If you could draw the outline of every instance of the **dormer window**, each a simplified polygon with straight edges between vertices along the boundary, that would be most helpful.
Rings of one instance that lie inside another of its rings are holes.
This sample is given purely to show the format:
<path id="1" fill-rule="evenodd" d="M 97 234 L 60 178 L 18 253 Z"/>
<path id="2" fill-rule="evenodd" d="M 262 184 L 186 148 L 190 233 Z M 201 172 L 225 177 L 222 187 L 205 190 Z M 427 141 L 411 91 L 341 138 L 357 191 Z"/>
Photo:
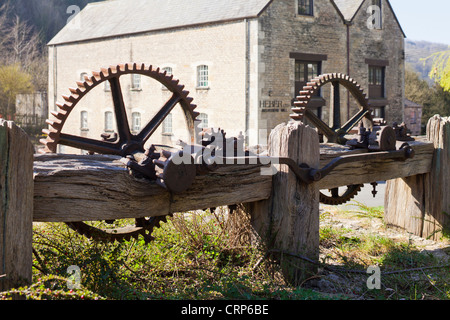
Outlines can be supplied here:
<path id="1" fill-rule="evenodd" d="M 315 0 L 296 0 L 297 2 L 297 13 L 300 15 L 306 15 L 313 16 L 314 13 L 313 8 L 313 1 Z"/>

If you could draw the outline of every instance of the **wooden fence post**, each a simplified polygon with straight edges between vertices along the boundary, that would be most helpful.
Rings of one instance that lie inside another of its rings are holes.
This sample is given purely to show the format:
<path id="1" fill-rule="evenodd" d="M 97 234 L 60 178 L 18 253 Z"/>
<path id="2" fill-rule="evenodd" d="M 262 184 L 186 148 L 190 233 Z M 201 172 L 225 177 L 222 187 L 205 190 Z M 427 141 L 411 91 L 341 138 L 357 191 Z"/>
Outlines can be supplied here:
<path id="1" fill-rule="evenodd" d="M 387 186 L 385 200 L 385 221 L 388 226 L 401 229 L 418 236 L 435 240 L 439 240 L 444 230 L 450 228 L 450 118 L 443 118 L 437 115 L 429 120 L 427 128 L 427 139 L 434 144 L 434 152 L 431 172 L 402 179 L 388 181 Z"/>
<path id="2" fill-rule="evenodd" d="M 0 277 L 0 292 L 8 290 L 12 288 L 31 284 L 32 278 L 32 229 L 34 188 L 33 179 L 33 146 L 26 133 L 16 126 L 13 122 L 5 121 L 0 119 Z"/>
<path id="3" fill-rule="evenodd" d="M 276 165 L 278 172 L 273 176 L 272 185 L 272 195 L 270 199 L 250 204 L 247 207 L 252 217 L 252 224 L 254 229 L 267 246 L 270 251 L 277 253 L 284 277 L 290 283 L 298 285 L 308 277 L 317 272 L 317 266 L 295 256 L 301 256 L 316 262 L 319 258 L 319 188 L 314 184 L 309 185 L 299 182 L 294 173 L 285 165 Z M 318 168 L 320 160 L 320 147 L 318 134 L 314 129 L 299 122 L 278 125 L 271 133 L 269 143 L 269 154 L 273 157 L 288 157 L 300 164 L 304 163 L 314 168 Z"/>

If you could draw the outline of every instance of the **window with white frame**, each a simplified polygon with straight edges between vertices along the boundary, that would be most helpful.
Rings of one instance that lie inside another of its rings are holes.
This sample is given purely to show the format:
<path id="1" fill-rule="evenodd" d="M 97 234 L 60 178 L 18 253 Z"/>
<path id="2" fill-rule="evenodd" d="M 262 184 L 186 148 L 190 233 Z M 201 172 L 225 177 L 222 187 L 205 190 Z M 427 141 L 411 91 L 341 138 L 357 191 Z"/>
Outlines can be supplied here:
<path id="1" fill-rule="evenodd" d="M 208 115 L 204 113 L 202 113 L 197 117 L 197 121 L 200 121 L 198 128 L 203 129 L 208 128 L 209 123 L 208 122 Z"/>
<path id="2" fill-rule="evenodd" d="M 132 131 L 136 133 L 141 131 L 141 113 L 137 112 L 133 112 L 132 115 Z"/>
<path id="3" fill-rule="evenodd" d="M 169 114 L 165 119 L 162 124 L 162 134 L 165 135 L 171 135 L 173 132 L 172 120 L 173 120 L 172 114 Z"/>
<path id="4" fill-rule="evenodd" d="M 209 67 L 206 65 L 201 65 L 197 67 L 197 87 L 200 88 L 208 88 L 209 86 Z"/>
<path id="5" fill-rule="evenodd" d="M 114 131 L 113 113 L 114 112 L 108 111 L 106 112 L 105 113 L 105 132 L 110 132 Z"/>
<path id="6" fill-rule="evenodd" d="M 132 90 L 140 90 L 141 88 L 141 75 L 139 74 L 132 74 Z"/>
<path id="7" fill-rule="evenodd" d="M 80 115 L 80 126 L 81 130 L 88 130 L 88 112 L 86 111 L 82 111 Z"/>

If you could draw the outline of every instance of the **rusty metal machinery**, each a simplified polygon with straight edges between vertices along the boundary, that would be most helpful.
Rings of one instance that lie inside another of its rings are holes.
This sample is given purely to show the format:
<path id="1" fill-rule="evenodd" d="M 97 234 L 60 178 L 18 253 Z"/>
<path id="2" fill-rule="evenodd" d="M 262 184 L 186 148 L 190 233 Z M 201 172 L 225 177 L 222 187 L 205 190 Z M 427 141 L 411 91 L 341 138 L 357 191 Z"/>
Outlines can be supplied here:
<path id="1" fill-rule="evenodd" d="M 107 154 L 120 156 L 132 175 L 153 181 L 173 194 L 181 193 L 190 188 L 197 176 L 213 172 L 218 168 L 218 164 L 283 164 L 288 166 L 301 182 L 309 184 L 319 181 L 342 164 L 369 159 L 391 159 L 403 161 L 414 156 L 412 148 L 406 143 L 396 151 L 396 138 L 400 135 L 404 135 L 404 131 L 386 126 L 374 126 L 367 100 L 360 86 L 348 76 L 337 74 L 323 75 L 311 81 L 303 90 L 296 103 L 291 117 L 295 120 L 303 120 L 303 115 L 315 124 L 328 142 L 348 144 L 355 148 L 367 149 L 370 153 L 340 156 L 334 159 L 322 169 L 311 168 L 305 164 L 298 165 L 295 161 L 289 158 L 276 158 L 256 155 L 244 149 L 244 136 L 227 138 L 225 131 L 218 129 L 202 129 L 197 145 L 196 140 L 195 120 L 198 115 L 193 100 L 177 80 L 156 68 L 142 64 L 124 64 L 103 69 L 82 81 L 77 83 L 78 87 L 70 90 L 72 95 L 63 96 L 65 102 L 57 104 L 59 111 L 52 113 L 54 118 L 48 121 L 49 129 L 43 130 L 47 138 L 41 141 L 45 146 L 45 152 L 56 152 L 58 144 L 69 146 L 93 153 Z M 102 134 L 101 140 L 97 140 L 63 133 L 62 129 L 72 111 L 82 98 L 94 88 L 108 80 L 110 84 L 118 132 L 111 134 Z M 131 133 L 119 79 L 122 75 L 140 74 L 151 78 L 163 84 L 173 95 L 137 135 Z M 147 243 L 153 240 L 152 231 L 166 220 L 167 216 L 135 219 L 134 224 L 120 228 L 113 226 L 114 221 L 106 221 L 112 228 L 99 228 L 86 222 L 76 222 L 66 224 L 81 234 L 98 241 L 121 241 L 142 236 Z M 145 150 L 146 143 L 151 141 L 151 136 L 178 104 L 183 109 L 191 141 L 185 142 L 179 141 L 178 147 L 159 146 L 151 145 Z M 326 83 L 331 83 L 335 89 L 334 110 L 334 123 L 331 127 L 324 123 L 307 108 L 311 98 Z M 361 110 L 345 124 L 341 127 L 340 123 L 339 86 L 341 85 L 348 89 L 361 105 Z M 338 204 L 348 201 L 362 188 L 357 185 L 347 187 L 344 194 L 340 194 L 338 189 L 333 189 L 329 198 L 321 193 L 321 201 L 330 204 Z M 348 140 L 347 135 L 359 123 L 359 136 L 352 140 Z M 364 121 L 370 125 L 363 127 Z"/>
<path id="2" fill-rule="evenodd" d="M 414 140 L 406 134 L 407 128 L 403 123 L 400 127 L 394 123 L 394 127 L 386 126 L 386 123 L 376 124 L 372 118 L 368 99 L 361 86 L 353 79 L 347 75 L 339 73 L 330 73 L 321 75 L 313 79 L 305 85 L 294 103 L 292 119 L 302 121 L 306 119 L 316 127 L 319 133 L 323 135 L 324 142 L 351 146 L 353 148 L 365 149 L 370 152 L 385 151 L 396 151 L 396 141 L 410 141 Z M 330 106 L 332 115 L 331 122 L 331 126 L 327 124 L 314 113 L 309 106 L 313 97 L 317 95 L 325 84 L 332 84 L 333 100 Z M 330 196 L 320 192 L 320 202 L 329 205 L 338 205 L 346 203 L 355 197 L 361 190 L 364 185 L 351 185 L 343 188 L 343 191 L 338 188 L 329 190 Z M 341 124 L 340 87 L 342 86 L 347 89 L 352 95 L 360 106 L 360 110 L 343 125 Z M 358 134 L 356 138 L 349 140 L 347 135 L 358 125 Z M 377 192 L 373 191 L 374 197 Z"/>
<path id="3" fill-rule="evenodd" d="M 196 105 L 192 104 L 193 100 L 181 84 L 171 76 L 157 68 L 143 64 L 122 64 L 103 69 L 99 72 L 93 72 L 93 76 L 85 76 L 84 81 L 77 82 L 77 87 L 70 89 L 71 94 L 64 96 L 64 103 L 57 103 L 58 111 L 52 113 L 53 119 L 47 121 L 49 128 L 42 130 L 48 137 L 40 142 L 45 145 L 45 152 L 56 152 L 58 144 L 64 145 L 88 151 L 94 153 L 116 155 L 131 160 L 135 165 L 146 169 L 145 173 L 148 178 L 156 180 L 157 178 L 154 160 L 159 158 L 160 154 L 156 153 L 154 147 L 147 151 L 143 148 L 152 135 L 176 106 L 180 106 L 184 112 L 188 129 L 191 137 L 195 138 L 195 120 L 199 113 L 195 112 Z M 63 133 L 62 129 L 73 109 L 88 93 L 105 82 L 109 82 L 111 91 L 118 132 L 112 135 L 102 135 L 102 141 Z M 120 77 L 132 74 L 139 74 L 154 79 L 163 85 L 172 93 L 171 97 L 137 135 L 132 134 L 130 128 L 120 82 Z M 69 226 L 81 234 L 99 241 L 121 241 L 132 237 L 136 238 L 141 234 L 147 243 L 153 239 L 151 234 L 154 228 L 159 226 L 160 222 L 166 221 L 166 217 L 153 217 L 151 218 L 135 219 L 135 225 L 121 228 L 110 228 L 100 229 L 84 222 L 67 223 Z M 114 221 L 108 221 L 111 225 Z M 138 164 L 136 158 L 140 159 Z"/>

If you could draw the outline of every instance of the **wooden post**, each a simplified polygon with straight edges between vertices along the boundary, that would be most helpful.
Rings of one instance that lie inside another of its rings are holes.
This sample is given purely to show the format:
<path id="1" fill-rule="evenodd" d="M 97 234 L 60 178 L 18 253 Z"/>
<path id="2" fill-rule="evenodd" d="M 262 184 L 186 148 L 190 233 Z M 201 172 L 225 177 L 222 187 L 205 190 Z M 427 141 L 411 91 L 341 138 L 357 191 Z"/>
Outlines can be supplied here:
<path id="1" fill-rule="evenodd" d="M 246 205 L 251 214 L 253 227 L 262 240 L 266 243 L 270 251 L 277 253 L 285 279 L 290 283 L 298 285 L 308 277 L 317 272 L 317 266 L 293 256 L 298 255 L 318 262 L 319 254 L 319 191 L 316 184 L 308 185 L 300 182 L 287 165 L 276 165 L 277 171 L 272 180 L 272 195 L 270 199 Z M 288 157 L 296 161 L 299 165 L 304 163 L 313 168 L 318 168 L 320 160 L 320 147 L 318 134 L 314 129 L 299 122 L 278 125 L 271 133 L 269 143 L 269 152 L 271 157 Z"/>
<path id="2" fill-rule="evenodd" d="M 450 137 L 450 118 L 442 118 L 439 116 L 435 116 L 429 120 L 427 128 L 427 139 L 434 143 L 434 153 L 431 168 L 431 172 L 402 179 L 388 181 L 387 186 L 385 200 L 385 221 L 388 226 L 402 229 L 415 235 L 425 238 L 429 238 L 435 240 L 439 240 L 444 230 L 450 228 Z"/>
<path id="3" fill-rule="evenodd" d="M 33 145 L 26 134 L 12 122 L 0 120 L 0 277 L 0 288 L 0 292 L 8 290 L 12 288 L 31 284 L 32 278 L 32 228 L 34 187 L 33 180 Z"/>

